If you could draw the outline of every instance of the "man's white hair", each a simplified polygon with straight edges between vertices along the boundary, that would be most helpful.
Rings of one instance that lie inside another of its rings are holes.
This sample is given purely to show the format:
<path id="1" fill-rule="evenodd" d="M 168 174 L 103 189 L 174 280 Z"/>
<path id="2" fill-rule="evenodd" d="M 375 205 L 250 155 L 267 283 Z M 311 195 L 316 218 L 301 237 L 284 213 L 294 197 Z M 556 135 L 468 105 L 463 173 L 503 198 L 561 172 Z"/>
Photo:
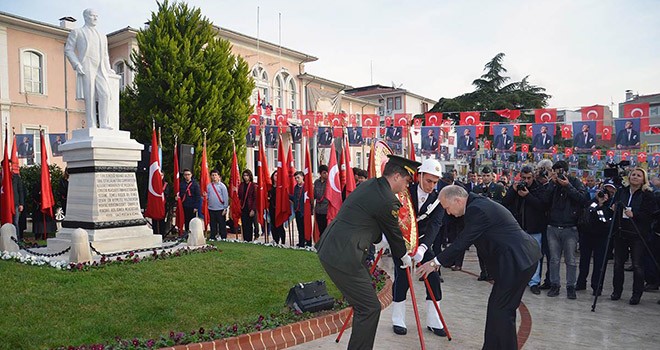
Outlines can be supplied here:
<path id="1" fill-rule="evenodd" d="M 449 200 L 457 197 L 462 198 L 467 198 L 468 196 L 468 192 L 462 186 L 454 185 L 449 185 L 442 188 L 439 195 L 441 199 L 442 198 Z"/>

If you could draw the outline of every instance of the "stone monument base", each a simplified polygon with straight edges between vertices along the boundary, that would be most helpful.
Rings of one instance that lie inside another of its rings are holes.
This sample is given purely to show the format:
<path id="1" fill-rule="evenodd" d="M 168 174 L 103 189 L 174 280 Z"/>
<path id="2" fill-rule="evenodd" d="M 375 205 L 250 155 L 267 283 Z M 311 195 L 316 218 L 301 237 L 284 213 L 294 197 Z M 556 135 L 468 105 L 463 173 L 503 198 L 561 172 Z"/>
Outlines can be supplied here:
<path id="1" fill-rule="evenodd" d="M 87 231 L 90 242 L 95 249 L 103 254 L 148 248 L 159 248 L 162 243 L 162 236 L 153 234 L 141 212 L 135 174 L 143 146 L 131 138 L 129 133 L 125 131 L 93 128 L 74 130 L 72 139 L 61 145 L 59 149 L 62 153 L 70 175 L 67 200 L 67 211 L 61 230 L 57 233 L 56 238 L 48 239 L 48 251 L 58 252 L 70 247 L 73 231 L 79 227 Z"/>

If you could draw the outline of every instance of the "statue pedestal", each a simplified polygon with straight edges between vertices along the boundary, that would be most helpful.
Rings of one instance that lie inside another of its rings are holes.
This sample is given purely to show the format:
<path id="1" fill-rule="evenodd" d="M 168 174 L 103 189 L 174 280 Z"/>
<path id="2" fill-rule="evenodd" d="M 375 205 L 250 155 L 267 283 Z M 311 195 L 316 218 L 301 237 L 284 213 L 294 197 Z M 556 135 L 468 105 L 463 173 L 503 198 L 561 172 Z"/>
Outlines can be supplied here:
<path id="1" fill-rule="evenodd" d="M 48 239 L 48 251 L 58 252 L 70 246 L 72 235 L 75 229 L 82 228 L 88 232 L 89 241 L 95 249 L 103 253 L 108 253 L 154 247 L 160 247 L 162 240 L 161 235 L 153 235 L 141 213 L 135 173 L 137 169 L 137 163 L 141 158 L 142 145 L 130 138 L 130 133 L 126 131 L 91 128 L 74 130 L 72 138 L 59 147 L 70 173 L 66 216 L 62 224 L 62 229 L 57 233 L 56 238 Z"/>

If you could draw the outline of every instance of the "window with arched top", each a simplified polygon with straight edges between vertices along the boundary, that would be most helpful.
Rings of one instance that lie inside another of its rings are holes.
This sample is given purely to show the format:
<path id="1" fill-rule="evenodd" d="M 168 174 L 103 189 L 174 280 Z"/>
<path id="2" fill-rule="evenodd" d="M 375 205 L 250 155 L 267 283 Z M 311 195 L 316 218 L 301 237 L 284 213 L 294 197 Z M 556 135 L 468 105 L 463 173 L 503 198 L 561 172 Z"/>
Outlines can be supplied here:
<path id="1" fill-rule="evenodd" d="M 279 108 L 283 108 L 284 92 L 285 80 L 285 76 L 283 76 L 283 73 L 279 73 L 275 78 L 274 83 L 274 107 Z"/>
<path id="2" fill-rule="evenodd" d="M 295 81 L 293 78 L 290 78 L 289 83 L 288 94 L 289 92 L 288 102 L 288 108 L 293 109 L 291 110 L 296 110 L 297 103 L 297 91 Z"/>
<path id="3" fill-rule="evenodd" d="M 120 62 L 115 63 L 114 68 L 116 74 L 120 76 L 119 85 L 120 91 L 123 91 L 125 87 L 126 83 L 126 79 L 125 64 L 123 61 L 118 61 Z"/>
<path id="4" fill-rule="evenodd" d="M 261 107 L 264 108 L 269 105 L 271 100 L 268 75 L 265 69 L 261 65 L 257 65 L 252 68 L 251 75 L 255 83 L 255 87 L 253 91 L 251 101 L 255 106 L 261 103 Z"/>
<path id="5" fill-rule="evenodd" d="M 274 91 L 274 106 L 277 107 L 295 110 L 297 106 L 298 95 L 297 90 L 297 85 L 294 77 L 286 71 L 280 71 L 275 77 L 273 85 Z"/>
<path id="6" fill-rule="evenodd" d="M 22 70 L 23 92 L 29 93 L 44 94 L 44 59 L 42 54 L 32 50 L 27 50 L 22 52 L 21 58 Z"/>

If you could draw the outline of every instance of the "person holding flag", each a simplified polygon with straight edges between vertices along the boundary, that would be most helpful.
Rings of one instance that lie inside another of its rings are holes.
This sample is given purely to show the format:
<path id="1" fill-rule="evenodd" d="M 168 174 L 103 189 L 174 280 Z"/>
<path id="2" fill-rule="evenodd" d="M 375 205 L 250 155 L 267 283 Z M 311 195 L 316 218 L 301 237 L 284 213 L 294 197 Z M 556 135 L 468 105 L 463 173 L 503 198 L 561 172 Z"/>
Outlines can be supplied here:
<path id="1" fill-rule="evenodd" d="M 381 241 L 383 233 L 389 243 L 392 255 L 401 259 L 403 268 L 412 267 L 412 259 L 408 253 L 398 220 L 398 212 L 401 204 L 395 194 L 407 190 L 415 172 L 420 163 L 401 157 L 389 155 L 389 160 L 386 164 L 381 177 L 368 180 L 360 185 L 346 200 L 339 210 L 335 219 L 328 226 L 316 246 L 320 263 L 339 290 L 354 308 L 353 331 L 348 345 L 348 349 L 372 349 L 381 309 L 380 303 L 372 285 L 370 273 L 364 263 L 370 245 Z"/>

